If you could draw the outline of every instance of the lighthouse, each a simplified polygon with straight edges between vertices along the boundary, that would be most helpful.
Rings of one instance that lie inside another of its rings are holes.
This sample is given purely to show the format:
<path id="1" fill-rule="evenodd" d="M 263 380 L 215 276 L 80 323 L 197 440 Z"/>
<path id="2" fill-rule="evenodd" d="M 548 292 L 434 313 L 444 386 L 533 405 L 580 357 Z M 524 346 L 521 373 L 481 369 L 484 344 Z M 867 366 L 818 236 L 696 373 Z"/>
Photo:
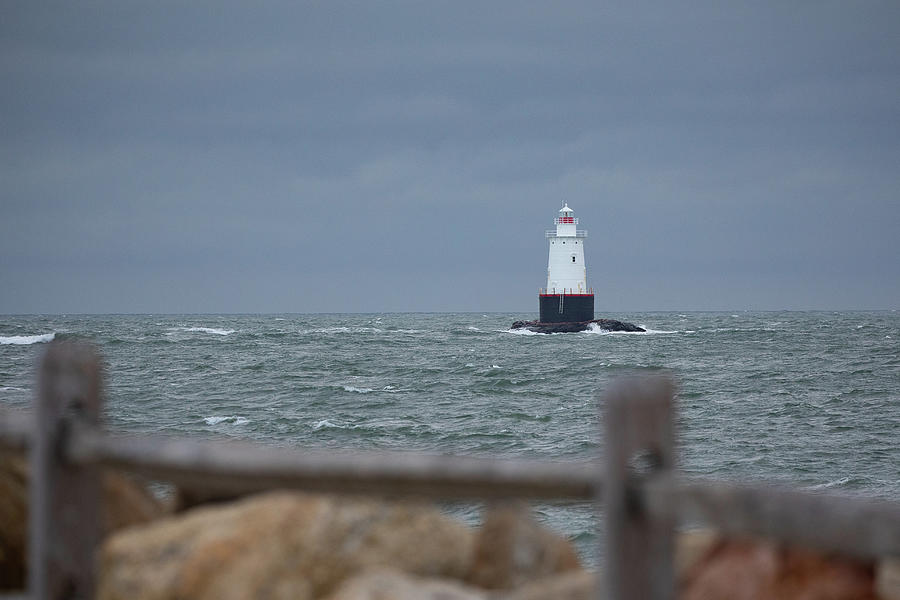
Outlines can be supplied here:
<path id="1" fill-rule="evenodd" d="M 578 221 L 571 208 L 565 203 L 555 220 L 556 230 L 546 230 L 545 235 L 549 242 L 549 254 L 546 289 L 541 289 L 539 295 L 540 323 L 581 322 L 594 320 L 594 297 L 593 290 L 587 287 L 584 254 L 584 241 L 587 236 L 587 231 L 577 229 Z"/>

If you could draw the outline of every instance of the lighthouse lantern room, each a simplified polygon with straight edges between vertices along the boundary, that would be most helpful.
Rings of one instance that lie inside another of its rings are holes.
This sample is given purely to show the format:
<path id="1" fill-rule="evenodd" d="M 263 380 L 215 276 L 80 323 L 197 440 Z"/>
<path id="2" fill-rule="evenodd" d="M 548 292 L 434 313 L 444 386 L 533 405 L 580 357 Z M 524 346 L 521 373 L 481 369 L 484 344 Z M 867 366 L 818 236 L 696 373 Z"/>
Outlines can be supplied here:
<path id="1" fill-rule="evenodd" d="M 586 286 L 586 270 L 584 258 L 584 239 L 588 236 L 586 231 L 577 229 L 578 220 L 566 203 L 554 220 L 557 229 L 545 231 L 549 244 L 547 287 L 540 291 L 540 322 L 578 322 L 594 320 L 594 291 Z"/>

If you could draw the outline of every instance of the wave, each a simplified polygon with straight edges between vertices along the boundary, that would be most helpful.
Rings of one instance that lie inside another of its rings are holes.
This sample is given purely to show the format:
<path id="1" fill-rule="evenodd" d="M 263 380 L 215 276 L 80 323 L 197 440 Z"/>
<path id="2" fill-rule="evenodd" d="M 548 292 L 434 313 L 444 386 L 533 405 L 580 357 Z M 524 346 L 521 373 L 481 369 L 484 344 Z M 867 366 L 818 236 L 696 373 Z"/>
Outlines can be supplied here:
<path id="1" fill-rule="evenodd" d="M 682 333 L 681 331 L 675 330 L 659 330 L 651 329 L 642 325 L 640 326 L 646 330 L 643 332 L 634 332 L 639 334 L 643 333 L 644 334 L 673 334 Z"/>
<path id="2" fill-rule="evenodd" d="M 359 388 L 352 386 L 345 385 L 341 387 L 344 391 L 358 393 L 363 394 L 367 394 L 374 391 L 373 389 L 369 388 Z"/>
<path id="3" fill-rule="evenodd" d="M 531 331 L 525 328 L 515 329 L 502 330 L 500 332 L 513 334 L 518 335 L 532 336 L 537 335 L 544 335 L 539 333 Z"/>
<path id="4" fill-rule="evenodd" d="M 413 329 L 390 328 L 385 329 L 377 327 L 371 327 L 357 326 L 353 327 L 343 326 L 330 327 L 300 330 L 297 332 L 302 335 L 315 334 L 351 334 L 370 333 L 379 334 L 383 333 L 390 334 L 412 334 L 423 333 L 425 330 Z"/>
<path id="5" fill-rule="evenodd" d="M 650 329 L 643 325 L 638 325 L 646 330 L 642 332 L 612 331 L 601 328 L 597 323 L 591 323 L 588 328 L 583 333 L 591 334 L 612 335 L 646 335 L 669 334 L 674 334 L 681 333 L 680 331 L 658 330 Z"/>
<path id="6" fill-rule="evenodd" d="M 209 425 L 216 425 L 222 423 L 238 425 L 243 425 L 251 422 L 247 418 L 240 416 L 233 416 L 212 416 L 203 418 L 204 422 Z"/>
<path id="7" fill-rule="evenodd" d="M 44 343 L 52 341 L 57 334 L 55 333 L 33 335 L 29 336 L 0 336 L 0 345 L 29 345 L 37 343 Z"/>
<path id="8" fill-rule="evenodd" d="M 851 481 L 851 477 L 844 477 L 836 480 L 814 485 L 806 486 L 805 485 L 805 489 L 809 490 L 813 490 L 828 489 L 834 487 L 839 487 L 845 485 Z"/>
<path id="9" fill-rule="evenodd" d="M 197 332 L 213 334 L 218 335 L 229 335 L 235 332 L 235 330 L 221 329 L 217 328 L 203 327 L 180 327 L 179 330 L 187 332 Z"/>
<path id="10" fill-rule="evenodd" d="M 379 328 L 367 327 L 353 327 L 342 326 L 338 327 L 331 327 L 311 329 L 301 330 L 297 332 L 304 335 L 307 334 L 331 334 L 354 333 L 380 333 L 385 331 Z"/>
<path id="11" fill-rule="evenodd" d="M 768 327 L 750 327 L 746 328 L 716 328 L 703 331 L 706 332 L 719 333 L 738 332 L 747 333 L 770 332 L 777 332 L 782 331 L 781 329 Z"/>
<path id="12" fill-rule="evenodd" d="M 355 426 L 339 422 L 334 422 L 328 419 L 324 419 L 315 423 L 312 427 L 313 431 L 318 431 L 322 429 L 333 429 L 331 428 L 342 429 L 355 428 Z"/>

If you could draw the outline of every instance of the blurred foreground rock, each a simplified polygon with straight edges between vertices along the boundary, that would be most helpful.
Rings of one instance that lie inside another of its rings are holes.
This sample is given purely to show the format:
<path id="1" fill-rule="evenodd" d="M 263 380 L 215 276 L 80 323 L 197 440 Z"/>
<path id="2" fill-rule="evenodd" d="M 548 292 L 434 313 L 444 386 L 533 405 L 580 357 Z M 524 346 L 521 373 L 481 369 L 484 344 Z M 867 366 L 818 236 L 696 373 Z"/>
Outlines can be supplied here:
<path id="1" fill-rule="evenodd" d="M 372 567 L 389 566 L 414 575 L 461 579 L 469 567 L 474 539 L 473 531 L 433 509 L 414 504 L 389 504 L 367 499 L 339 498 L 276 491 L 225 505 L 198 508 L 147 526 L 123 531 L 110 538 L 102 549 L 99 597 L 104 600 L 188 598 L 195 599 L 291 598 L 299 600 L 324 597 L 349 576 Z"/>
<path id="2" fill-rule="evenodd" d="M 23 454 L 0 449 L 0 590 L 16 590 L 24 588 L 27 565 L 26 541 L 27 537 L 28 515 L 27 507 L 29 478 L 27 462 Z M 105 504 L 103 528 L 105 534 L 129 525 L 145 523 L 162 515 L 166 510 L 144 487 L 129 478 L 114 472 L 106 472 L 103 479 Z"/>
<path id="3" fill-rule="evenodd" d="M 524 502 L 494 505 L 486 511 L 481 528 L 478 533 L 472 566 L 467 579 L 473 585 L 488 589 L 512 589 L 528 582 L 567 571 L 581 570 L 581 566 L 574 548 L 565 538 L 540 525 L 534 520 L 530 507 Z"/>
<path id="4" fill-rule="evenodd" d="M 369 599 L 442 598 L 446 600 L 488 598 L 485 588 L 508 589 L 565 571 L 581 573 L 576 553 L 568 541 L 535 523 L 526 505 L 490 510 L 479 534 L 428 505 L 274 491 L 230 504 L 202 507 L 141 527 L 123 531 L 110 538 L 102 549 L 99 597 L 104 600 L 133 599 L 228 599 L 232 598 Z"/>
<path id="5" fill-rule="evenodd" d="M 481 529 L 474 530 L 442 514 L 437 508 L 416 504 L 276 491 L 231 503 L 201 506 L 182 514 L 160 518 L 165 509 L 144 488 L 126 477 L 110 473 L 104 477 L 106 533 L 134 524 L 107 537 L 101 550 L 97 596 L 103 600 L 283 598 L 318 600 L 587 600 L 603 590 L 597 575 L 583 570 L 569 541 L 536 523 L 528 506 L 520 503 L 497 504 L 486 511 Z M 725 540 L 706 530 L 679 534 L 676 548 L 677 598 L 688 599 L 900 600 L 900 559 L 890 557 L 875 564 L 824 556 L 763 541 Z M 28 468 L 22 455 L 0 451 L 0 590 L 21 589 L 25 578 Z"/>
<path id="6" fill-rule="evenodd" d="M 327 600 L 487 600 L 484 590 L 471 587 L 456 581 L 421 578 L 394 570 L 385 569 L 364 572 L 345 581 L 336 592 L 328 596 Z"/>
<path id="7" fill-rule="evenodd" d="M 808 551 L 759 540 L 722 540 L 708 533 L 682 535 L 679 545 L 681 567 L 679 573 L 680 599 L 685 600 L 760 600 L 767 599 L 802 600 L 871 600 L 877 598 L 886 600 L 891 597 L 882 591 L 876 594 L 875 571 L 887 562 L 882 560 L 880 566 L 844 558 L 831 557 Z"/>
<path id="8" fill-rule="evenodd" d="M 597 578 L 596 574 L 584 571 L 570 571 L 563 574 L 545 578 L 525 584 L 508 594 L 497 596 L 495 600 L 596 600 L 598 591 L 602 593 L 601 585 Z"/>

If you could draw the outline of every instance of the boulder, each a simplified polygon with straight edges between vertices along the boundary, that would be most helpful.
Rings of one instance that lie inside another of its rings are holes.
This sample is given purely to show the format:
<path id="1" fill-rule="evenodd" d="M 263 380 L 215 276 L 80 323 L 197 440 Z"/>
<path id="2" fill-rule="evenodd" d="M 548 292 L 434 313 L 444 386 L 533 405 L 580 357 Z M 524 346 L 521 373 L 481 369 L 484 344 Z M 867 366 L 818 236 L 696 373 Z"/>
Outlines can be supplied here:
<path id="1" fill-rule="evenodd" d="M 23 453 L 3 450 L 0 454 L 0 590 L 23 589 L 25 584 L 27 563 L 26 545 L 28 516 L 28 492 L 29 478 L 27 461 Z M 118 472 L 106 471 L 102 480 L 105 503 L 102 526 L 104 535 L 126 526 L 148 522 L 164 514 L 165 507 L 140 483 Z"/>
<path id="2" fill-rule="evenodd" d="M 875 600 L 873 565 L 844 558 L 829 557 L 801 549 L 787 548 L 770 542 L 749 540 L 719 540 L 681 577 L 679 597 L 683 600 L 758 600 L 776 598 L 787 600 Z"/>
<path id="3" fill-rule="evenodd" d="M 0 590 L 15 590 L 24 588 L 26 568 L 26 552 L 25 545 L 27 537 L 27 493 L 28 479 L 25 459 L 18 453 L 0 451 Z"/>
<path id="4" fill-rule="evenodd" d="M 506 595 L 500 596 L 495 600 L 598 600 L 598 590 L 602 594 L 597 574 L 584 571 L 571 571 L 563 574 L 537 580 L 526 584 Z"/>
<path id="5" fill-rule="evenodd" d="M 110 537 L 102 548 L 98 597 L 104 600 L 189 598 L 193 599 L 270 598 L 312 599 L 327 596 L 351 575 L 373 567 L 390 566 L 403 572 L 427 577 L 463 578 L 470 564 L 474 537 L 472 530 L 429 507 L 406 503 L 389 504 L 373 500 L 274 491 L 230 504 L 201 507 L 141 527 L 129 528 Z"/>
<path id="6" fill-rule="evenodd" d="M 512 324 L 511 329 L 526 329 L 533 332 L 546 334 L 559 333 L 570 333 L 586 331 L 594 325 L 605 331 L 616 332 L 645 332 L 645 329 L 630 323 L 609 319 L 594 319 L 594 320 L 579 322 L 552 322 L 530 321 L 516 321 Z"/>
<path id="7" fill-rule="evenodd" d="M 569 571 L 581 571 L 581 566 L 574 548 L 565 538 L 540 525 L 535 521 L 527 504 L 515 502 L 489 506 L 485 514 L 482 526 L 477 535 L 472 565 L 467 578 L 468 583 L 487 589 L 512 589 L 534 580 Z"/>
<path id="8" fill-rule="evenodd" d="M 487 600 L 484 590 L 480 590 L 463 585 L 456 581 L 421 578 L 393 570 L 383 570 L 367 571 L 346 580 L 327 600 Z"/>

